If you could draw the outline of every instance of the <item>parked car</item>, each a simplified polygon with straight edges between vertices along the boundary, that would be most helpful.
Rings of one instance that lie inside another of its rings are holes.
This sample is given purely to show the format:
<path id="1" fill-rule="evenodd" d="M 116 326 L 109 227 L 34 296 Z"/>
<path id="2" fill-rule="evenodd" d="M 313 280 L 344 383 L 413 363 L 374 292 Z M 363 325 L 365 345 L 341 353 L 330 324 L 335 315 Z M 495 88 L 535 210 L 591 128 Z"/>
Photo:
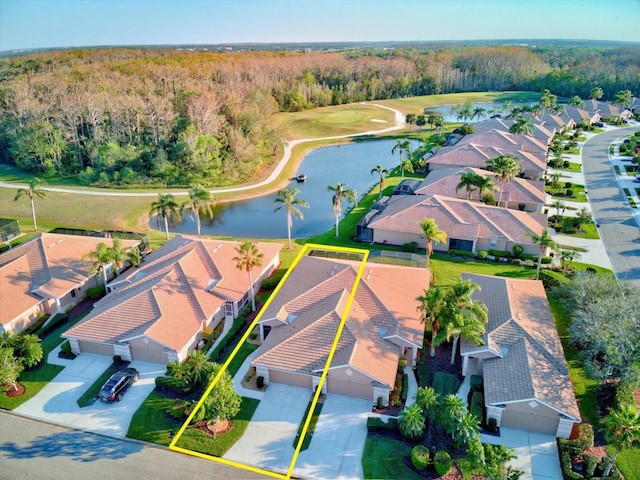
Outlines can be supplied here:
<path id="1" fill-rule="evenodd" d="M 596 127 L 600 127 L 600 128 L 604 127 L 604 123 L 599 121 L 598 122 L 594 122 L 593 125 Z"/>
<path id="2" fill-rule="evenodd" d="M 120 401 L 128 388 L 139 379 L 139 372 L 134 368 L 126 368 L 112 375 L 103 386 L 99 395 L 100 400 L 104 402 L 109 402 Z"/>

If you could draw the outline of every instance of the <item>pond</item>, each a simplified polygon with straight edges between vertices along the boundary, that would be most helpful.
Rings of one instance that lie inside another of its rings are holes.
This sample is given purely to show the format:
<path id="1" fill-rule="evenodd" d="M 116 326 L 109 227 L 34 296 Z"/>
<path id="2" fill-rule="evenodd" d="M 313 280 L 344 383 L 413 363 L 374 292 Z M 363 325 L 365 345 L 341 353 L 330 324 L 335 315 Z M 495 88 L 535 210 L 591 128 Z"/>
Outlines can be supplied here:
<path id="1" fill-rule="evenodd" d="M 497 114 L 507 115 L 512 107 L 533 106 L 538 102 L 512 102 L 507 105 L 503 102 L 492 102 L 490 103 L 476 103 L 472 104 L 471 110 L 477 108 L 481 108 L 485 109 L 484 116 L 480 118 L 466 119 L 466 123 L 473 123 L 490 118 L 492 115 Z M 443 117 L 445 122 L 460 122 L 464 120 L 458 118 L 459 112 L 464 105 L 465 104 L 457 104 L 455 105 L 445 105 L 437 107 L 432 107 L 428 108 L 428 112 L 440 113 Z"/>
<path id="2" fill-rule="evenodd" d="M 307 180 L 303 182 L 292 181 L 289 186 L 301 190 L 297 197 L 309 203 L 309 209 L 302 209 L 304 220 L 293 218 L 292 238 L 304 238 L 324 233 L 333 228 L 335 218 L 332 207 L 332 193 L 326 188 L 330 185 L 334 186 L 339 182 L 346 183 L 348 187 L 356 190 L 358 200 L 379 182 L 379 175 L 369 173 L 378 164 L 389 170 L 397 166 L 400 160 L 398 150 L 392 156 L 391 151 L 396 144 L 396 140 L 367 140 L 349 144 L 329 146 L 316 149 L 307 154 L 298 168 L 298 172 L 307 174 Z M 215 205 L 213 220 L 203 219 L 201 233 L 242 238 L 287 238 L 286 214 L 284 209 L 274 213 L 275 206 L 274 201 L 277 195 L 274 193 L 256 198 Z M 186 215 L 183 222 L 171 225 L 170 231 L 187 234 L 197 234 L 195 220 Z M 345 213 L 351 206 L 347 202 L 342 202 Z M 149 226 L 157 229 L 157 222 L 153 218 Z M 412 142 L 412 150 L 418 146 L 419 142 Z"/>

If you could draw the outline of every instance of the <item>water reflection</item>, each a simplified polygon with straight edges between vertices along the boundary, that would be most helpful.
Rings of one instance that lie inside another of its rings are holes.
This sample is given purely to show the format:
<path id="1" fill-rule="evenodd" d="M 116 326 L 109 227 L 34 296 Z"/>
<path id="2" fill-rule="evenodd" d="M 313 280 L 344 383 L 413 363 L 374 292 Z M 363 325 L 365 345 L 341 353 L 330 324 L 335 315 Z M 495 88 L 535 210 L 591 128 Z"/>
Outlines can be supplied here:
<path id="1" fill-rule="evenodd" d="M 328 186 L 341 182 L 356 190 L 358 200 L 377 184 L 379 176 L 369 173 L 378 164 L 389 170 L 399 165 L 399 153 L 390 154 L 397 140 L 368 140 L 346 145 L 338 145 L 319 148 L 306 155 L 297 172 L 307 173 L 308 179 L 301 184 L 293 180 L 288 186 L 300 189 L 298 196 L 309 204 L 310 209 L 302 209 L 304 220 L 293 219 L 292 238 L 304 238 L 323 233 L 334 227 L 334 215 L 332 207 L 332 193 L 327 190 Z M 247 238 L 287 238 L 286 214 L 283 209 L 274 213 L 276 193 L 256 198 L 215 205 L 213 219 L 202 219 L 202 234 Z M 196 222 L 186 215 L 182 222 L 171 225 L 170 231 L 188 234 L 196 234 Z M 347 202 L 343 202 L 343 211 L 351 207 Z M 153 218 L 149 225 L 154 228 L 157 224 Z M 420 143 L 412 141 L 412 148 L 416 148 Z"/>

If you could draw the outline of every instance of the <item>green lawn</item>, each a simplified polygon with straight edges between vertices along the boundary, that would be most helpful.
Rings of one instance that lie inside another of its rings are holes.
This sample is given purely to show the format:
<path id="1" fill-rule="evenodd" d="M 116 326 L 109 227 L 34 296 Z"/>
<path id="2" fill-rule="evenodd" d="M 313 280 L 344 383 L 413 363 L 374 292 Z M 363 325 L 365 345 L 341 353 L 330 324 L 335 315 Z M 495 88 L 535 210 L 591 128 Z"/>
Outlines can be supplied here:
<path id="1" fill-rule="evenodd" d="M 570 188 L 573 192 L 573 196 L 568 198 L 565 194 L 567 189 L 564 185 L 564 182 L 560 182 L 555 186 L 550 185 L 545 187 L 546 193 L 550 194 L 554 200 L 564 200 L 574 202 L 584 203 L 588 202 L 587 197 L 584 192 L 585 189 L 583 185 L 576 184 L 572 184 Z"/>
<path id="2" fill-rule="evenodd" d="M 581 164 L 572 162 L 569 162 L 569 164 L 568 168 L 554 168 L 554 171 L 577 172 L 581 172 L 582 168 Z"/>
<path id="3" fill-rule="evenodd" d="M 404 461 L 406 457 L 410 456 L 411 448 L 407 443 L 392 439 L 383 437 L 368 435 L 366 440 L 362 460 L 364 479 L 385 479 L 418 480 L 424 478 L 405 466 Z"/>
<path id="4" fill-rule="evenodd" d="M 301 446 L 301 452 L 308 449 L 320 415 L 324 404 L 324 395 L 321 395 L 316 404 L 308 428 Z M 304 424 L 309 413 L 313 401 L 310 401 L 307 407 L 300 424 L 295 438 L 292 445 L 294 449 L 296 448 L 303 430 Z"/>
<path id="5" fill-rule="evenodd" d="M 259 400 L 243 397 L 240 411 L 233 420 L 233 426 L 231 430 L 225 433 L 214 436 L 208 435 L 194 428 L 187 428 L 181 436 L 176 445 L 182 448 L 218 457 L 222 457 L 243 435 L 256 409 L 259 404 Z"/>
<path id="6" fill-rule="evenodd" d="M 111 375 L 119 371 L 112 365 L 104 371 L 101 375 L 85 392 L 77 401 L 78 407 L 83 408 L 94 404 L 100 392 L 101 388 Z"/>
<path id="7" fill-rule="evenodd" d="M 138 409 L 133 416 L 127 433 L 127 437 L 168 446 L 171 442 L 173 435 L 175 435 L 181 426 L 171 423 L 168 419 L 165 413 L 170 407 L 173 401 L 160 393 L 153 391 Z"/>

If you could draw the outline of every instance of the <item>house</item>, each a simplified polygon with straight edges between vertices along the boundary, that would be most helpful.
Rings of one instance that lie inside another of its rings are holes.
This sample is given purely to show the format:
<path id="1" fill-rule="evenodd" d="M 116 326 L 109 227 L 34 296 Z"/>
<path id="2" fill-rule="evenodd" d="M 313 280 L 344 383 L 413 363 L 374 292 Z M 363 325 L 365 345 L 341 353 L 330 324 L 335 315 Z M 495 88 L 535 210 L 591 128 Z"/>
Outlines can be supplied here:
<path id="1" fill-rule="evenodd" d="M 62 336 L 68 338 L 73 352 L 77 354 L 84 352 L 110 356 L 119 355 L 124 359 L 163 364 L 175 361 L 183 361 L 202 339 L 202 331 L 207 327 L 214 328 L 224 319 L 234 319 L 250 301 L 249 277 L 246 271 L 237 269 L 234 259 L 239 242 L 234 242 L 177 236 L 148 256 L 140 267 L 132 270 L 109 284 L 109 294 L 95 304 L 90 314 L 80 323 L 65 332 Z M 255 292 L 279 264 L 279 255 L 282 245 L 274 243 L 256 243 L 263 256 L 263 265 L 252 270 Z"/>
<path id="2" fill-rule="evenodd" d="M 622 120 L 628 120 L 633 115 L 631 110 L 619 107 L 609 102 L 594 100 L 596 99 L 590 99 L 585 102 L 585 108 L 589 113 L 598 114 L 603 121 L 612 118 L 618 118 Z"/>
<path id="3" fill-rule="evenodd" d="M 600 121 L 600 115 L 598 112 L 588 111 L 584 109 L 571 105 L 563 105 L 563 111 L 559 113 L 559 116 L 563 118 L 570 119 L 577 125 L 583 124 L 584 125 L 590 125 L 596 122 Z"/>
<path id="4" fill-rule="evenodd" d="M 568 372 L 567 365 L 543 285 L 540 281 L 487 276 L 471 274 L 462 274 L 463 280 L 470 280 L 481 287 L 472 294 L 472 299 L 484 302 L 488 309 L 488 322 L 483 345 L 479 346 L 465 341 L 461 341 L 462 375 L 482 375 L 484 384 L 484 399 L 487 419 L 494 418 L 499 425 L 554 434 L 561 438 L 569 438 L 574 423 L 582 421 Z"/>
<path id="5" fill-rule="evenodd" d="M 510 132 L 510 129 L 516 122 L 510 118 L 498 118 L 496 117 L 474 124 L 473 128 L 477 134 L 498 130 L 505 132 Z M 549 145 L 554 135 L 554 132 L 550 131 L 543 125 L 536 123 L 531 123 L 532 131 L 530 135 L 535 138 L 544 145 Z"/>
<path id="6" fill-rule="evenodd" d="M 548 110 L 543 110 L 543 111 L 535 115 L 529 112 L 524 113 L 522 117 L 531 119 L 535 125 L 541 125 L 554 133 L 563 133 L 575 127 L 575 123 L 572 119 L 564 118 L 557 114 L 549 112 Z"/>
<path id="7" fill-rule="evenodd" d="M 487 170 L 469 167 L 437 170 L 431 170 L 427 176 L 414 190 L 414 194 L 421 195 L 432 195 L 436 194 L 449 197 L 467 199 L 468 195 L 466 188 L 455 189 L 460 183 L 461 176 L 466 173 L 474 173 L 483 177 L 494 177 L 493 173 Z M 501 187 L 494 181 L 496 188 L 503 188 L 501 206 L 508 208 L 540 213 L 546 200 L 546 194 L 544 190 L 544 181 L 529 180 L 516 177 L 513 181 L 506 183 Z M 471 200 L 479 200 L 479 194 L 476 189 L 471 196 Z M 497 201 L 499 190 L 493 192 Z"/>
<path id="8" fill-rule="evenodd" d="M 434 250 L 446 252 L 450 249 L 464 250 L 474 252 L 491 249 L 511 251 L 516 244 L 523 246 L 525 253 L 538 254 L 539 248 L 528 235 L 530 231 L 540 235 L 547 224 L 547 215 L 508 209 L 465 200 L 437 195 L 415 195 L 413 196 L 395 196 L 374 208 L 371 215 L 366 215 L 356 229 L 359 238 L 376 243 L 402 246 L 404 243 L 417 242 L 419 248 L 426 248 L 426 243 L 418 223 L 427 218 L 434 219 L 439 228 L 447 233 L 448 238 L 445 244 L 433 243 Z"/>
<path id="9" fill-rule="evenodd" d="M 283 383 L 313 390 L 318 385 L 343 317 L 345 321 L 322 391 L 369 400 L 375 404 L 379 397 L 384 405 L 388 405 L 390 393 L 393 389 L 400 358 L 405 357 L 410 367 L 417 361 L 417 352 L 423 345 L 424 326 L 421 322 L 416 298 L 423 293 L 430 283 L 429 269 L 367 263 L 349 309 L 348 302 L 361 263 L 308 255 L 300 259 L 263 314 L 259 323 L 261 343 L 251 364 L 266 383 Z"/>
<path id="10" fill-rule="evenodd" d="M 89 265 L 83 258 L 95 250 L 100 243 L 109 243 L 105 238 L 75 235 L 49 233 L 42 234 L 0 254 L 0 331 L 9 331 L 20 332 L 32 324 L 43 314 L 63 313 L 84 299 L 88 288 L 95 287 L 102 283 L 102 275 L 88 275 Z M 122 247 L 132 247 L 138 245 L 139 240 L 122 240 Z M 111 265 L 107 272 L 111 275 Z"/>

